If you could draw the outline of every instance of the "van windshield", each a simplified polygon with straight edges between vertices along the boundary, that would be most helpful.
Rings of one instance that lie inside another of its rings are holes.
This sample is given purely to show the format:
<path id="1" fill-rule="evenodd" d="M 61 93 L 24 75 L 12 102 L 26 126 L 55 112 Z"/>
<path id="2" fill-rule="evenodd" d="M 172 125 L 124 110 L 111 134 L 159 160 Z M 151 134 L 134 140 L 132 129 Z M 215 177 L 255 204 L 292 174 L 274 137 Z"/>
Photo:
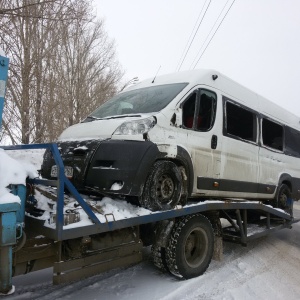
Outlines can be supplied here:
<path id="1" fill-rule="evenodd" d="M 157 112 L 161 110 L 171 102 L 183 89 L 188 83 L 178 83 L 174 84 L 170 84 L 148 87 L 129 91 L 118 94 L 95 110 L 88 118 L 95 119 L 102 118 L 119 115 L 136 114 L 142 114 L 146 113 Z"/>

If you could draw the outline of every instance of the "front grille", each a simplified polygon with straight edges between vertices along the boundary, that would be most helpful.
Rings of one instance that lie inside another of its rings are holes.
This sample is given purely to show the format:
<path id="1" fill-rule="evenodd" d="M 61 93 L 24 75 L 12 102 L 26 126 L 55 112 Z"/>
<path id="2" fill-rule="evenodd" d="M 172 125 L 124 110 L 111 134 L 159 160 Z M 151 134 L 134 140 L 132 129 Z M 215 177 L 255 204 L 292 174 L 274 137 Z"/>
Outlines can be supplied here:
<path id="1" fill-rule="evenodd" d="M 75 186 L 76 188 L 80 190 L 84 189 L 86 171 L 89 165 L 91 159 L 96 150 L 101 142 L 102 141 L 96 140 L 88 140 L 86 141 L 76 141 L 58 142 L 58 146 L 64 165 L 72 167 L 74 172 L 71 181 Z M 46 150 L 43 161 L 41 169 L 41 174 L 43 178 L 52 179 L 51 174 L 51 168 L 55 163 L 52 155 L 49 150 Z"/>

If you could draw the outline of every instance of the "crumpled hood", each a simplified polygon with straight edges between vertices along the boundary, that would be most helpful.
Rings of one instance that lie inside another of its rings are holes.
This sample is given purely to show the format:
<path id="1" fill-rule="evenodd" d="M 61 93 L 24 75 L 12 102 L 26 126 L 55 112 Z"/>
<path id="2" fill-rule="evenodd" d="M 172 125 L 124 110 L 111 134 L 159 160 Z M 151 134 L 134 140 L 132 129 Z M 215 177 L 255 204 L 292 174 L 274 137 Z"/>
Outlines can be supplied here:
<path id="1" fill-rule="evenodd" d="M 74 125 L 69 127 L 65 130 L 63 132 L 58 139 L 59 141 L 72 140 L 80 140 L 103 139 L 111 138 L 113 133 L 126 119 L 126 122 L 129 118 L 122 118 L 118 119 L 114 119 L 96 120 L 90 122 L 80 123 Z"/>

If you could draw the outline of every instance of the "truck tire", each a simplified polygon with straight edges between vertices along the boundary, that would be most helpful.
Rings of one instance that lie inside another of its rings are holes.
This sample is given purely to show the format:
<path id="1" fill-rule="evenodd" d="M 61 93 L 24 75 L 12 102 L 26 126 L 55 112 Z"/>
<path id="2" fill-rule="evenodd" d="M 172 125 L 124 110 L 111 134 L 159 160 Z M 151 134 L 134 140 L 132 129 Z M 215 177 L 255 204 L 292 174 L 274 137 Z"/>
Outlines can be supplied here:
<path id="1" fill-rule="evenodd" d="M 293 208 L 291 196 L 291 191 L 287 184 L 281 184 L 278 190 L 276 197 L 275 202 L 277 206 L 275 206 L 284 210 L 291 215 L 292 215 L 293 211 Z"/>
<path id="2" fill-rule="evenodd" d="M 157 245 L 152 245 L 151 249 L 153 262 L 155 266 L 159 269 L 164 272 L 168 272 L 169 271 L 168 268 L 166 261 L 166 255 L 165 248 Z"/>
<path id="3" fill-rule="evenodd" d="M 187 279 L 202 275 L 208 267 L 212 258 L 214 247 L 214 232 L 210 221 L 204 216 L 200 214 L 194 214 L 196 215 L 191 215 L 180 218 L 175 224 L 172 231 L 166 251 L 166 260 L 169 271 L 175 276 Z"/>
<path id="4" fill-rule="evenodd" d="M 170 161 L 165 161 L 164 160 L 155 162 L 149 173 L 148 177 L 146 181 L 142 195 L 139 201 L 142 207 L 149 209 L 153 211 L 170 209 L 174 207 L 179 203 L 181 195 L 182 185 L 182 178 L 181 173 L 179 169 L 176 164 Z"/>

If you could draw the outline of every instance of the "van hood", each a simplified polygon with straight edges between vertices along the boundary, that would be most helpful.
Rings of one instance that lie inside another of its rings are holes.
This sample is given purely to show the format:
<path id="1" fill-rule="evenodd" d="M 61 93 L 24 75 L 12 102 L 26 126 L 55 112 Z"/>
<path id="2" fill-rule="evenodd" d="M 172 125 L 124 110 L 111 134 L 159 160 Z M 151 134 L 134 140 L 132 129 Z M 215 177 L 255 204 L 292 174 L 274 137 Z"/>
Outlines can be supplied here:
<path id="1" fill-rule="evenodd" d="M 98 120 L 94 120 L 90 122 L 85 122 L 76 124 L 69 127 L 65 130 L 61 134 L 58 139 L 58 141 L 72 141 L 100 139 L 102 140 L 111 138 L 116 129 L 123 123 L 125 122 L 143 119 L 150 116 L 148 114 L 139 115 L 118 117 L 112 117 L 105 119 Z"/>

